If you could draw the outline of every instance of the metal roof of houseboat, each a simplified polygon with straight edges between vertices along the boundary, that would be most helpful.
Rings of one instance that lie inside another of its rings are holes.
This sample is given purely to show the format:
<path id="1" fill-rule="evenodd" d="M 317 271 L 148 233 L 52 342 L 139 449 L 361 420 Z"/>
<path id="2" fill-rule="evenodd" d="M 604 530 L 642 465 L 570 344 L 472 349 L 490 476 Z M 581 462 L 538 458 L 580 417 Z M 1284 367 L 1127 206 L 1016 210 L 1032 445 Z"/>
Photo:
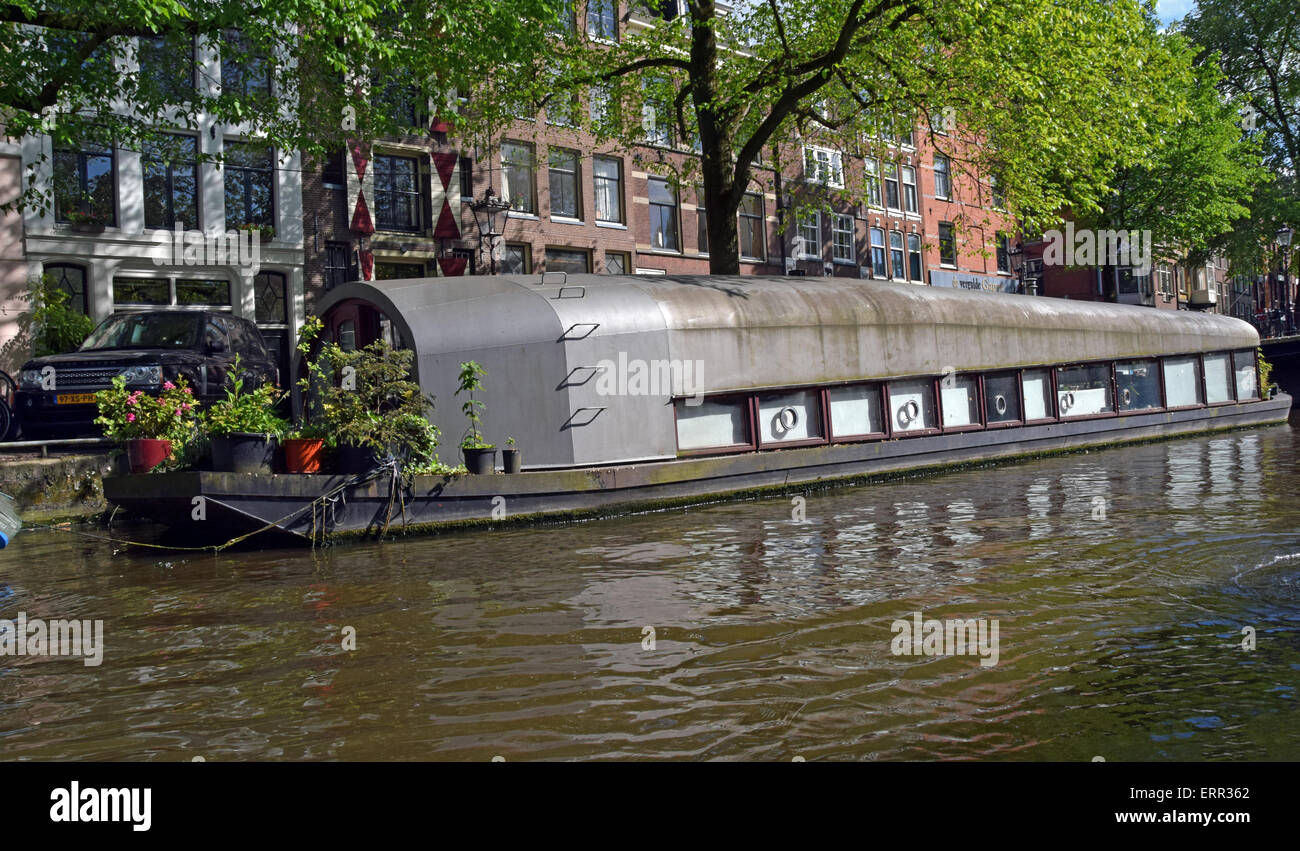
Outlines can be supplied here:
<path id="1" fill-rule="evenodd" d="M 541 276 L 471 276 L 356 282 L 333 288 L 318 305 L 321 314 L 353 298 L 383 310 L 416 352 L 420 384 L 438 399 L 434 419 L 449 446 L 457 443 L 465 426 L 454 393 L 459 362 L 474 359 L 487 369 L 484 420 L 488 440 L 500 444 L 515 436 L 529 467 L 604 464 L 675 456 L 676 442 L 671 396 L 909 376 L 1175 353 L 1256 347 L 1259 335 L 1250 324 L 1222 315 L 843 278 L 556 275 Z M 625 361 L 701 363 L 700 386 L 686 388 L 678 371 L 673 387 L 651 395 L 610 397 L 597 391 L 597 365 L 602 361 L 618 362 L 621 352 Z"/>

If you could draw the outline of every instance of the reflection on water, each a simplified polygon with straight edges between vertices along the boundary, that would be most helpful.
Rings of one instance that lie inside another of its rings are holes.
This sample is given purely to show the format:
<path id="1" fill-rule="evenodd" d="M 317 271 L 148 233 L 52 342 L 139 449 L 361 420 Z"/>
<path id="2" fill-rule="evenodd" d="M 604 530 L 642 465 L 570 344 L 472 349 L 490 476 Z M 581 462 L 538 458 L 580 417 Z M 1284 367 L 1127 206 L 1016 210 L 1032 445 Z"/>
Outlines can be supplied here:
<path id="1" fill-rule="evenodd" d="M 795 522 L 790 498 L 726 504 L 566 526 L 470 533 L 310 552 L 294 550 L 204 556 L 114 552 L 111 546 L 55 532 L 27 532 L 0 555 L 0 616 L 103 618 L 106 648 L 101 668 L 75 660 L 0 657 L 0 759 L 491 759 L 647 758 L 734 759 L 1174 759 L 1300 759 L 1300 734 L 1292 723 L 1300 658 L 1299 441 L 1289 426 L 1058 458 L 807 495 L 804 522 Z M 892 656 L 890 623 L 917 611 L 926 617 L 999 619 L 1000 664 L 985 669 L 974 656 Z M 1256 649 L 1242 649 L 1243 627 L 1255 629 Z M 355 628 L 357 649 L 342 649 L 345 627 Z"/>

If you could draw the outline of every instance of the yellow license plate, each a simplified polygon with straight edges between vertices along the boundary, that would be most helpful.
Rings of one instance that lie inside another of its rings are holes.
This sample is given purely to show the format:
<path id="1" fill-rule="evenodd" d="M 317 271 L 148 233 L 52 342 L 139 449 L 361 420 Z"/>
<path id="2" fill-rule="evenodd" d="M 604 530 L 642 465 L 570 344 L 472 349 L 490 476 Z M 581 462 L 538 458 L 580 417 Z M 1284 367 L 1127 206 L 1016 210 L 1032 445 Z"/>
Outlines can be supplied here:
<path id="1" fill-rule="evenodd" d="M 78 394 L 58 394 L 56 397 L 56 404 L 62 405 L 71 404 L 90 404 L 96 401 L 94 393 L 80 393 Z"/>

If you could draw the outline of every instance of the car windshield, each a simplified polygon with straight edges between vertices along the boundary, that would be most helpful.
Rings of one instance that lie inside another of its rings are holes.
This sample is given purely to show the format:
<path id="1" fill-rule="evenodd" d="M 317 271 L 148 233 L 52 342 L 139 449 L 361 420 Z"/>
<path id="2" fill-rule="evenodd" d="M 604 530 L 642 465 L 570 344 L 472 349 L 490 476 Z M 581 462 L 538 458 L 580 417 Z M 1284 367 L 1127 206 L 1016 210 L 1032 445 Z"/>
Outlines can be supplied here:
<path id="1" fill-rule="evenodd" d="M 202 316 L 168 313 L 164 314 L 136 314 L 113 316 L 100 325 L 80 347 L 82 351 L 93 350 L 135 348 L 158 348 L 175 349 L 194 348 L 198 342 Z"/>

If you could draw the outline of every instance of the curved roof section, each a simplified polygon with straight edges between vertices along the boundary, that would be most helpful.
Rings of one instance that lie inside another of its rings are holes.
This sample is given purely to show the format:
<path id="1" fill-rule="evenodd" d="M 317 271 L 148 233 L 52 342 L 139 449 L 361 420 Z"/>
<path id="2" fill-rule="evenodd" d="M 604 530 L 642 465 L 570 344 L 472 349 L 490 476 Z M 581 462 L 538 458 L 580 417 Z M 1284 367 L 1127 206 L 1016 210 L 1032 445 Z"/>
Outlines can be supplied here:
<path id="1" fill-rule="evenodd" d="M 664 337 L 670 358 L 704 362 L 706 391 L 941 373 L 947 368 L 974 370 L 1257 346 L 1258 334 L 1250 324 L 1223 315 L 840 278 L 573 275 L 562 283 L 540 284 L 538 276 L 434 278 L 347 284 L 331 292 L 321 303 L 321 311 L 349 296 L 373 302 L 397 321 L 422 354 L 562 341 L 571 349 L 584 341 L 636 333 L 658 333 Z"/>

